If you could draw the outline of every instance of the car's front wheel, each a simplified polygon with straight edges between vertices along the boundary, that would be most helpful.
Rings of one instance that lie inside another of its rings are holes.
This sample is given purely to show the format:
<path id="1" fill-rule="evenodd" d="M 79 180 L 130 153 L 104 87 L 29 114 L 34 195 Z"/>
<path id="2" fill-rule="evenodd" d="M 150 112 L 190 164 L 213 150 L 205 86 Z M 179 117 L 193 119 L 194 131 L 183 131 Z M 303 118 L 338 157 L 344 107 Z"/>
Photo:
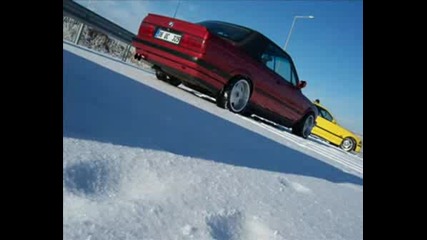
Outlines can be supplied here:
<path id="1" fill-rule="evenodd" d="M 310 115 L 307 115 L 299 122 L 293 127 L 292 128 L 292 133 L 293 133 L 306 139 L 311 133 L 312 129 L 314 126 L 314 117 L 312 114 L 308 114 Z"/>
<path id="2" fill-rule="evenodd" d="M 354 140 L 349 137 L 346 138 L 341 142 L 340 147 L 342 149 L 345 151 L 349 152 L 353 150 L 355 145 L 355 144 Z"/>

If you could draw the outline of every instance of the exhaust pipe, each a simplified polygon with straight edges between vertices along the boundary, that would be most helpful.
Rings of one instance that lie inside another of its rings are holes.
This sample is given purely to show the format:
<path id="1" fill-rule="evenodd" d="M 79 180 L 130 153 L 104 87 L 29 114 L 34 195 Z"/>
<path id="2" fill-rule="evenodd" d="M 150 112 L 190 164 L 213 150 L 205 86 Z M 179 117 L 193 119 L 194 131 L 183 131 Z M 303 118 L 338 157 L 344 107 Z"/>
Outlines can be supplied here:
<path id="1" fill-rule="evenodd" d="M 139 61 L 142 59 L 146 59 L 144 58 L 146 57 L 140 54 L 136 53 L 134 56 L 135 59 Z"/>

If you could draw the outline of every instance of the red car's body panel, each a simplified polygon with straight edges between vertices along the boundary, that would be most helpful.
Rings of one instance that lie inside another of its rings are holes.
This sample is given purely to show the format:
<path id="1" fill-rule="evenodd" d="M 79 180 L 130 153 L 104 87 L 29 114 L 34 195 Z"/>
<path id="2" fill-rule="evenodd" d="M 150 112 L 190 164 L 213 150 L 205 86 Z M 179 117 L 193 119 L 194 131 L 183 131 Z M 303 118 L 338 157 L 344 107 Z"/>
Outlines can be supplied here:
<path id="1" fill-rule="evenodd" d="M 207 90 L 214 98 L 230 80 L 238 76 L 250 80 L 252 84 L 252 94 L 250 100 L 250 104 L 254 111 L 261 112 L 273 120 L 290 127 L 303 118 L 306 114 L 311 113 L 317 116 L 317 111 L 310 100 L 305 97 L 299 88 L 286 81 L 278 74 L 261 62 L 260 58 L 262 49 L 266 48 L 267 44 L 277 46 L 263 35 L 250 29 L 235 25 L 230 25 L 238 27 L 247 35 L 239 41 L 233 41 L 213 33 L 205 26 L 154 14 L 149 14 L 142 22 L 137 36 L 132 43 L 139 55 L 146 60 L 166 73 L 179 79 L 183 82 L 197 86 Z M 284 55 L 288 56 L 291 63 L 291 71 L 295 72 L 292 76 L 297 79 L 296 72 L 291 58 L 282 50 Z M 153 37 L 162 34 L 167 36 L 167 41 Z M 164 33 L 159 33 L 157 29 L 163 29 Z M 172 34 L 174 43 L 169 42 Z"/>

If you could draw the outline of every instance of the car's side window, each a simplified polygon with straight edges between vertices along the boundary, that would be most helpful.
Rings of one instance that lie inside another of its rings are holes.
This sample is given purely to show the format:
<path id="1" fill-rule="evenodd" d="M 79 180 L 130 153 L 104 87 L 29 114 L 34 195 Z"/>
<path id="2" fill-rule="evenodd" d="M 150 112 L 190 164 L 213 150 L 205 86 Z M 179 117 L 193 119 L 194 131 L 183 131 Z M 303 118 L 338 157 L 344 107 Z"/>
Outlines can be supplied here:
<path id="1" fill-rule="evenodd" d="M 285 79 L 286 81 L 291 82 L 292 77 L 291 72 L 291 65 L 288 59 L 280 56 L 277 56 L 276 58 L 277 64 L 276 62 L 276 67 L 275 72 L 277 73 Z"/>
<path id="2" fill-rule="evenodd" d="M 296 73 L 295 70 L 292 70 L 292 74 L 291 83 L 295 86 L 296 86 L 298 82 L 298 78 Z"/>
<path id="3" fill-rule="evenodd" d="M 326 119 L 327 120 L 332 122 L 333 121 L 333 117 L 331 116 L 329 112 L 323 109 L 321 109 L 322 115 L 322 117 Z"/>
<path id="4" fill-rule="evenodd" d="M 275 69 L 275 60 L 274 56 L 267 52 L 265 53 L 263 53 L 261 59 L 264 64 L 269 68 L 274 71 Z"/>
<path id="5" fill-rule="evenodd" d="M 291 62 L 287 56 L 279 49 L 275 46 L 271 44 L 270 44 L 262 55 L 261 57 L 261 61 L 269 68 L 278 74 L 283 78 L 283 80 L 288 82 L 295 86 L 296 86 L 297 82 L 296 74 L 293 71 L 291 64 Z"/>

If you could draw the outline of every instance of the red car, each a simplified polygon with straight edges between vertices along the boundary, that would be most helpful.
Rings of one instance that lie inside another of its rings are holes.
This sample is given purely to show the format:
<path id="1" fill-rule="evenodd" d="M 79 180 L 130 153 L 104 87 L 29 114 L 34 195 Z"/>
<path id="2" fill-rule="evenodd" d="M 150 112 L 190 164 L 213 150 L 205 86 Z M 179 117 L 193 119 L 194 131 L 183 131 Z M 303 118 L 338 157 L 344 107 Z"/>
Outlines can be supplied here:
<path id="1" fill-rule="evenodd" d="M 158 79 L 166 81 L 176 86 L 181 83 L 189 87 L 214 97 L 218 106 L 239 114 L 248 115 L 253 113 L 288 127 L 292 128 L 292 132 L 304 138 L 309 136 L 318 113 L 311 101 L 302 94 L 301 89 L 306 86 L 306 82 L 299 80 L 295 66 L 290 56 L 281 48 L 262 34 L 246 27 L 219 21 L 206 21 L 198 23 L 194 23 L 155 14 L 148 14 L 141 23 L 138 34 L 134 39 L 132 43 L 136 50 L 135 59 L 143 59 L 153 64 Z"/>

